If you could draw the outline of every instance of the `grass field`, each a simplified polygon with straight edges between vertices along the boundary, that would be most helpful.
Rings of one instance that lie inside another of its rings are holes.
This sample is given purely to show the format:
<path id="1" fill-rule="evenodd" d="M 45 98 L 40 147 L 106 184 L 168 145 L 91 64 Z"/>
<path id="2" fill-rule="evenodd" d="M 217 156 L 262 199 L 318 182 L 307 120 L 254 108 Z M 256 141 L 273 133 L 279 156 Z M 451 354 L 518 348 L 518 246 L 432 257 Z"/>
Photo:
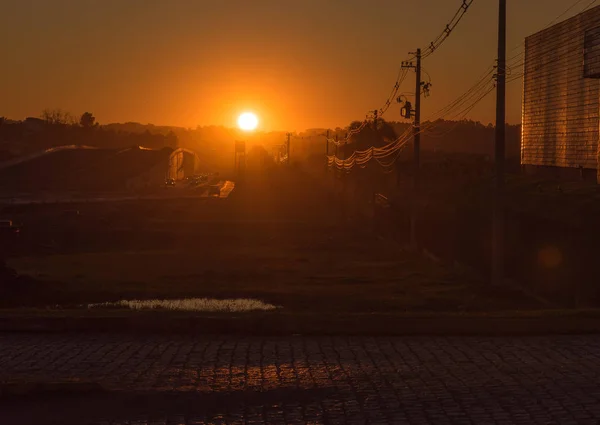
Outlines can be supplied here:
<path id="1" fill-rule="evenodd" d="M 271 246 L 262 242 L 232 245 L 227 251 L 183 251 L 110 252 L 15 258 L 10 263 L 19 273 L 35 277 L 43 283 L 37 295 L 29 293 L 26 299 L 38 305 L 48 298 L 60 304 L 116 301 L 122 299 L 167 299 L 191 297 L 232 298 L 255 298 L 295 311 L 385 312 L 390 311 L 457 311 L 490 310 L 533 307 L 531 302 L 507 295 L 503 300 L 479 282 L 408 252 L 403 252 L 381 241 L 364 236 L 355 240 L 356 245 L 323 232 L 319 233 L 325 240 L 312 245 L 295 244 L 284 246 L 271 237 Z"/>
<path id="2" fill-rule="evenodd" d="M 133 203 L 84 207 L 77 223 L 56 218 L 56 213 L 23 212 L 23 221 L 40 230 L 30 235 L 29 244 L 35 244 L 35 239 L 59 240 L 50 252 L 20 253 L 7 262 L 21 274 L 35 278 L 34 287 L 16 288 L 12 296 L 2 298 L 2 306 L 72 306 L 134 299 L 229 298 L 252 298 L 281 307 L 283 311 L 305 313 L 443 312 L 525 310 L 539 308 L 538 303 L 511 289 L 494 289 L 466 274 L 401 249 L 392 242 L 374 236 L 360 223 L 340 222 L 339 208 L 328 193 L 307 183 L 302 176 L 291 172 L 279 172 L 271 176 L 255 176 L 239 187 L 230 199 L 214 202 L 179 201 L 167 204 Z"/>

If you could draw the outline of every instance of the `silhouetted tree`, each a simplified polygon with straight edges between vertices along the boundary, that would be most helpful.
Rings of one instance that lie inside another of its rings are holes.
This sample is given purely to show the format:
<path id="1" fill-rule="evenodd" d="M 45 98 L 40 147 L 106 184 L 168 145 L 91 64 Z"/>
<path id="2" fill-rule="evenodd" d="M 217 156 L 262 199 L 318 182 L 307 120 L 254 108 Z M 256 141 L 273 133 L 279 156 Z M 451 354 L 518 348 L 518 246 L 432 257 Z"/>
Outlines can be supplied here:
<path id="1" fill-rule="evenodd" d="M 72 114 L 69 113 L 58 108 L 54 109 L 46 109 L 42 112 L 41 117 L 47 124 L 58 125 L 71 125 L 76 123 L 76 121 Z"/>
<path id="2" fill-rule="evenodd" d="M 166 144 L 168 147 L 175 148 L 178 146 L 178 137 L 173 131 L 169 131 L 166 136 Z"/>
<path id="3" fill-rule="evenodd" d="M 371 123 L 363 127 L 361 131 L 352 135 L 350 139 L 350 143 L 344 149 L 346 156 L 351 155 L 354 150 L 365 150 L 373 146 L 376 147 L 380 147 L 396 139 L 397 135 L 392 125 L 381 119 L 378 122 L 377 130 L 373 128 L 373 124 Z M 361 122 L 355 121 L 349 125 L 349 131 L 358 129 L 362 124 Z"/>
<path id="4" fill-rule="evenodd" d="M 82 115 L 79 122 L 82 127 L 87 128 L 91 128 L 97 125 L 96 120 L 96 118 L 90 112 L 86 112 L 82 114 Z"/>

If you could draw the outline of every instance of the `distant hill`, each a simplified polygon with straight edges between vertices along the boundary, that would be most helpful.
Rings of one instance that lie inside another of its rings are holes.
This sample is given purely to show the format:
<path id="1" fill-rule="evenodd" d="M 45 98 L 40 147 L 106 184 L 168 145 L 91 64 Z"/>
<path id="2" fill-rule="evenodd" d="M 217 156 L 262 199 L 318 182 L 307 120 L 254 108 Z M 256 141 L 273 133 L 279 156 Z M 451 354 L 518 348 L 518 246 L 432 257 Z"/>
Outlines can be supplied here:
<path id="1" fill-rule="evenodd" d="M 72 149 L 54 150 L 44 155 L 35 156 L 30 160 L 0 169 L 0 190 L 5 193 L 51 191 L 113 191 L 126 189 L 128 181 L 154 168 L 158 165 L 164 164 L 164 172 L 161 167 L 159 179 L 164 177 L 172 149 L 151 150 L 135 148 L 125 149 Z"/>
<path id="2" fill-rule="evenodd" d="M 59 146 L 70 145 L 86 145 L 100 149 L 122 149 L 134 146 L 142 146 L 157 150 L 167 147 L 172 149 L 182 147 L 195 151 L 200 159 L 203 171 L 229 172 L 232 168 L 235 142 L 242 139 L 246 142 L 248 150 L 255 146 L 263 146 L 269 154 L 286 150 L 286 131 L 243 133 L 235 128 L 227 128 L 223 126 L 200 126 L 193 129 L 173 126 L 161 126 L 133 122 L 113 123 L 86 128 L 78 124 L 51 124 L 41 119 L 30 119 L 23 121 L 5 120 L 0 127 L 0 163 L 14 155 L 25 156 Z M 440 120 L 433 123 L 423 123 L 422 148 L 426 150 L 454 153 L 466 153 L 490 156 L 494 155 L 494 127 L 467 120 L 459 121 L 446 121 Z M 304 160 L 311 158 L 321 161 L 326 153 L 333 154 L 335 150 L 331 142 L 328 147 L 325 138 L 328 129 L 313 128 L 293 135 L 290 144 L 292 160 Z M 380 134 L 375 134 L 371 128 L 366 128 L 358 139 L 338 151 L 339 155 L 350 154 L 355 150 L 367 149 L 372 146 L 381 146 L 398 136 L 410 131 L 412 124 L 408 122 L 382 121 L 387 131 L 378 130 Z M 520 126 L 507 126 L 507 155 L 512 158 L 520 159 Z M 350 127 L 329 129 L 330 138 L 344 138 Z"/>
<path id="3" fill-rule="evenodd" d="M 454 121 L 439 120 L 434 122 L 422 122 L 421 146 L 422 150 L 435 152 L 458 153 L 494 157 L 495 127 L 470 120 Z M 356 150 L 363 150 L 373 146 L 381 146 L 403 135 L 407 135 L 406 139 L 412 146 L 412 123 L 406 122 L 384 121 L 380 123 L 379 138 L 375 135 L 371 127 L 367 127 L 360 132 L 359 137 L 353 136 L 348 144 L 337 149 L 339 157 L 349 156 Z M 327 149 L 330 156 L 336 152 L 335 145 L 330 142 L 328 148 L 325 139 L 326 129 L 312 129 L 300 134 L 291 142 L 291 157 L 300 160 L 322 161 Z M 514 161 L 519 162 L 520 156 L 521 125 L 507 125 L 506 130 L 506 156 Z M 339 128 L 330 130 L 330 138 L 338 136 L 340 140 L 344 140 L 348 130 Z M 386 134 L 382 134 L 381 127 L 386 127 Z M 360 139 L 360 143 L 356 144 L 356 139 Z M 390 126 L 393 132 L 389 133 Z"/>
<path id="4" fill-rule="evenodd" d="M 183 127 L 169 126 L 158 126 L 151 124 L 143 124 L 135 122 L 128 122 L 124 123 L 113 123 L 102 125 L 101 126 L 103 129 L 117 132 L 121 132 L 141 134 L 147 132 L 154 134 L 168 135 L 170 131 L 176 133 L 180 131 L 184 131 L 188 129 Z"/>

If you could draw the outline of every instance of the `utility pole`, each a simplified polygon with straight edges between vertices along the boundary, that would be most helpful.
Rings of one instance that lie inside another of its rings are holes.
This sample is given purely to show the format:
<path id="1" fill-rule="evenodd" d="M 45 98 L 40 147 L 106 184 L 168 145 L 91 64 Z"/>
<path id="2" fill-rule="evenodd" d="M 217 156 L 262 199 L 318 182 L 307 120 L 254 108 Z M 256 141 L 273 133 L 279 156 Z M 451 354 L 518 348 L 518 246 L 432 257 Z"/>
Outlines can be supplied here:
<path id="1" fill-rule="evenodd" d="M 347 145 L 349 142 L 349 137 L 348 132 L 345 133 L 344 142 L 344 159 L 346 159 L 348 154 L 347 155 L 348 150 L 347 149 Z"/>
<path id="2" fill-rule="evenodd" d="M 492 285 L 502 285 L 504 280 L 504 266 L 505 254 L 504 239 L 505 235 L 504 206 L 505 153 L 506 73 L 506 0 L 499 0 L 498 56 L 497 65 L 497 95 L 495 141 L 495 165 L 493 199 L 492 263 Z"/>
<path id="3" fill-rule="evenodd" d="M 334 166 L 333 169 L 332 176 L 334 188 L 335 190 L 336 185 L 337 177 L 339 173 L 337 165 L 338 153 L 338 135 L 336 131 L 335 140 Z"/>
<path id="4" fill-rule="evenodd" d="M 415 117 L 413 130 L 414 132 L 414 170 L 413 185 L 412 208 L 410 219 L 410 238 L 412 249 L 418 249 L 417 227 L 418 205 L 419 184 L 420 178 L 420 123 L 421 101 L 421 49 L 417 49 L 416 56 L 416 77 L 415 100 Z"/>
<path id="5" fill-rule="evenodd" d="M 338 140 L 338 134 L 336 134 L 335 139 L 335 155 L 337 159 L 338 155 L 338 146 L 339 148 L 338 143 L 339 143 Z"/>
<path id="6" fill-rule="evenodd" d="M 287 163 L 289 167 L 291 164 L 290 159 L 291 161 L 290 149 L 290 145 L 291 133 L 287 133 L 287 154 L 288 156 Z"/>
<path id="7" fill-rule="evenodd" d="M 421 102 L 421 88 L 424 84 L 421 80 L 421 49 L 417 49 L 416 53 L 414 53 L 416 60 L 416 65 L 412 62 L 402 62 L 402 68 L 414 68 L 416 72 L 415 105 L 414 112 L 413 139 L 414 146 L 413 150 L 414 154 L 413 167 L 413 188 L 410 217 L 410 244 L 413 249 L 418 249 L 417 232 L 417 224 L 418 208 L 417 201 L 419 190 L 420 153 L 420 124 Z"/>
<path id="8" fill-rule="evenodd" d="M 421 102 L 421 87 L 423 83 L 421 81 L 421 49 L 417 49 L 416 58 L 417 61 L 416 66 L 416 80 L 415 97 L 416 95 L 415 104 L 415 118 L 413 130 L 414 130 L 414 165 L 415 169 L 414 188 L 416 194 L 419 184 L 420 154 L 420 124 Z"/>
<path id="9" fill-rule="evenodd" d="M 372 111 L 374 112 L 373 127 L 374 131 L 377 131 L 378 119 L 378 115 L 379 111 L 377 110 Z"/>
<path id="10" fill-rule="evenodd" d="M 328 171 L 329 165 L 329 135 L 330 133 L 329 128 L 326 133 L 326 150 L 325 173 L 329 172 Z"/>

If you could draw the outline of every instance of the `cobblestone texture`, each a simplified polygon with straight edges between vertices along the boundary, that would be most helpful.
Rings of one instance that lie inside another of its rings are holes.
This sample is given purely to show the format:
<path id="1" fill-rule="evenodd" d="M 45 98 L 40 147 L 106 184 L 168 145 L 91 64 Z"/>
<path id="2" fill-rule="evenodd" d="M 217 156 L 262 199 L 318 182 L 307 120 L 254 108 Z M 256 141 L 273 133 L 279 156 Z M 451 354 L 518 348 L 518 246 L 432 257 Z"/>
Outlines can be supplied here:
<path id="1" fill-rule="evenodd" d="M 600 336 L 575 336 L 512 338 L 321 338 L 302 337 L 276 338 L 118 336 L 104 335 L 20 335 L 0 335 L 0 382 L 78 380 L 99 382 L 108 390 L 107 394 L 32 396 L 0 400 L 0 423 L 9 425 L 22 423 L 165 424 L 398 424 L 598 424 L 600 419 Z"/>

